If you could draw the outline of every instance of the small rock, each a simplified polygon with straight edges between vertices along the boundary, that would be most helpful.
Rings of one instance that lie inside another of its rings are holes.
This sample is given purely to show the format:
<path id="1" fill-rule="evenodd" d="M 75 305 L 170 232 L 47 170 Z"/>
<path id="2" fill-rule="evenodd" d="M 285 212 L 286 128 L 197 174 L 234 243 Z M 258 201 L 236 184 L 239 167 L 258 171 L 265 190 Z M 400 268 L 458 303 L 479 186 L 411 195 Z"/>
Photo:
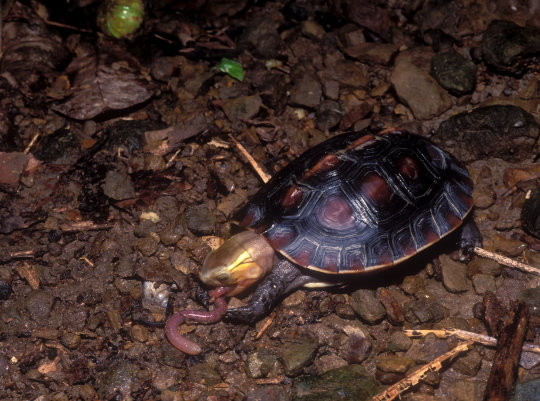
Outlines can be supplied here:
<path id="1" fill-rule="evenodd" d="M 231 122 L 244 121 L 248 120 L 254 117 L 259 111 L 262 104 L 262 101 L 259 95 L 254 95 L 252 96 L 244 96 L 236 98 L 226 101 L 223 105 L 223 110 L 227 117 Z"/>
<path id="2" fill-rule="evenodd" d="M 433 77 L 416 64 L 429 56 L 431 60 L 431 54 L 420 50 L 406 51 L 398 55 L 391 76 L 391 81 L 399 97 L 412 111 L 415 117 L 419 119 L 428 119 L 439 115 L 451 107 L 452 101 L 450 97 L 437 83 Z"/>
<path id="3" fill-rule="evenodd" d="M 350 365 L 337 369 L 331 370 L 319 376 L 305 376 L 296 381 L 293 388 L 295 401 L 312 401 L 316 400 L 335 401 L 346 400 L 365 401 L 369 400 L 383 388 L 368 375 L 366 371 L 359 365 Z"/>
<path id="4" fill-rule="evenodd" d="M 500 264 L 490 259 L 483 258 L 479 257 L 475 257 L 473 260 L 468 263 L 467 267 L 469 276 L 474 275 L 479 273 L 495 277 L 501 275 L 502 268 Z"/>
<path id="5" fill-rule="evenodd" d="M 69 349 L 75 349 L 80 345 L 81 341 L 81 336 L 77 334 L 69 332 L 67 332 L 62 335 L 61 339 L 61 343 L 66 347 Z"/>
<path id="6" fill-rule="evenodd" d="M 441 265 L 442 280 L 445 287 L 449 292 L 457 293 L 466 291 L 470 289 L 470 285 L 466 275 L 467 271 L 466 265 L 453 261 L 449 256 L 445 255 L 441 255 L 439 258 Z"/>
<path id="7" fill-rule="evenodd" d="M 425 291 L 425 283 L 423 278 L 417 275 L 412 276 L 406 276 L 400 286 L 400 287 L 406 294 L 411 295 L 416 295 L 421 292 Z"/>
<path id="8" fill-rule="evenodd" d="M 137 240 L 134 245 L 135 249 L 137 249 L 142 255 L 147 256 L 147 257 L 152 255 L 156 252 L 158 248 L 159 242 L 157 239 L 152 236 L 147 236 L 149 237 L 142 238 Z"/>
<path id="9" fill-rule="evenodd" d="M 518 383 L 516 384 L 512 401 L 532 401 L 538 398 L 538 394 L 540 394 L 540 379 L 534 379 L 529 381 Z"/>
<path id="10" fill-rule="evenodd" d="M 309 108 L 315 108 L 320 104 L 322 96 L 322 87 L 317 76 L 313 73 L 305 73 L 299 77 L 299 79 L 295 80 L 293 86 L 290 91 L 290 95 L 289 104 L 296 106 L 303 106 Z"/>
<path id="11" fill-rule="evenodd" d="M 476 294 L 482 295 L 488 292 L 496 292 L 496 284 L 495 280 L 492 276 L 483 274 L 477 274 L 472 277 L 472 283 Z"/>
<path id="12" fill-rule="evenodd" d="M 462 162 L 470 162 L 495 157 L 511 162 L 521 162 L 530 158 L 530 152 L 540 135 L 540 129 L 532 115 L 519 107 L 511 105 L 496 105 L 477 108 L 470 113 L 465 112 L 456 115 L 441 123 L 432 139 L 443 147 L 452 147 L 454 156 Z"/>
<path id="13" fill-rule="evenodd" d="M 391 334 L 389 338 L 387 347 L 389 351 L 394 352 L 405 352 L 411 347 L 412 343 L 411 338 L 406 335 L 401 331 L 396 331 Z"/>
<path id="14" fill-rule="evenodd" d="M 19 181 L 27 165 L 30 158 L 30 155 L 20 152 L 0 152 L 0 187 L 9 192 L 15 191 L 19 183 Z"/>
<path id="15" fill-rule="evenodd" d="M 339 124 L 341 119 L 343 115 L 343 109 L 339 103 L 331 100 L 324 100 L 320 105 L 317 111 L 317 128 L 324 131 L 331 129 L 335 127 Z"/>
<path id="16" fill-rule="evenodd" d="M 483 183 L 478 183 L 480 184 L 474 186 L 473 195 L 474 204 L 475 208 L 482 209 L 486 209 L 492 206 L 495 202 L 497 198 L 496 194 L 491 185 Z"/>
<path id="17" fill-rule="evenodd" d="M 48 291 L 38 290 L 34 290 L 27 295 L 26 300 L 26 308 L 30 315 L 31 319 L 37 322 L 41 322 L 47 320 L 49 317 L 54 304 L 55 299 Z"/>
<path id="18" fill-rule="evenodd" d="M 494 249 L 508 255 L 512 257 L 516 257 L 521 255 L 526 246 L 522 241 L 516 240 L 512 238 L 507 238 L 501 235 L 495 235 L 492 239 L 492 245 Z"/>
<path id="19" fill-rule="evenodd" d="M 310 364 L 313 360 L 316 354 L 318 347 L 318 343 L 315 339 L 307 338 L 307 337 L 294 342 L 285 342 L 280 350 L 280 356 L 284 366 L 286 375 L 291 376 L 299 375 L 303 368 Z"/>
<path id="20" fill-rule="evenodd" d="M 449 396 L 453 398 L 450 399 L 457 401 L 474 401 L 483 399 L 483 394 L 485 386 L 485 382 L 481 381 L 474 381 L 458 380 L 453 383 L 453 385 L 449 388 L 450 392 Z"/>
<path id="21" fill-rule="evenodd" d="M 267 376 L 275 367 L 278 359 L 277 356 L 268 350 L 262 349 L 251 353 L 247 355 L 246 364 L 246 375 L 251 378 L 262 378 Z"/>
<path id="22" fill-rule="evenodd" d="M 187 208 L 185 212 L 185 216 L 186 224 L 189 230 L 196 234 L 201 235 L 209 235 L 214 233 L 216 221 L 216 217 L 206 206 L 202 205 L 192 205 Z"/>
<path id="23" fill-rule="evenodd" d="M 146 342 L 148 339 L 148 330 L 146 327 L 139 325 L 134 325 L 130 328 L 130 332 L 131 338 L 135 341 L 142 342 Z"/>
<path id="24" fill-rule="evenodd" d="M 317 40 L 321 40 L 324 36 L 326 33 L 323 27 L 314 21 L 310 20 L 306 20 L 301 23 L 302 34 L 309 38 Z"/>
<path id="25" fill-rule="evenodd" d="M 112 170 L 107 172 L 104 183 L 102 184 L 102 188 L 105 195 L 112 199 L 117 200 L 121 200 L 133 198 L 136 195 L 133 183 L 129 175 L 123 172 L 113 171 Z"/>
<path id="26" fill-rule="evenodd" d="M 446 309 L 432 297 L 423 297 L 406 305 L 405 319 L 412 324 L 431 323 L 439 321 L 445 317 L 447 313 Z"/>
<path id="27" fill-rule="evenodd" d="M 0 280 L 0 301 L 3 301 L 8 299 L 12 293 L 12 289 L 11 284 L 6 281 L 2 280 Z"/>
<path id="28" fill-rule="evenodd" d="M 452 368 L 462 374 L 473 377 L 476 376 L 482 365 L 482 356 L 478 351 L 473 349 L 469 351 L 464 355 L 457 358 L 452 365 Z"/>
<path id="29" fill-rule="evenodd" d="M 380 370 L 376 370 L 375 375 L 376 380 L 380 383 L 385 384 L 391 384 L 395 383 L 404 378 L 404 374 L 400 373 L 389 372 L 385 372 Z"/>
<path id="30" fill-rule="evenodd" d="M 530 313 L 535 316 L 540 316 L 540 287 L 535 287 L 533 288 L 528 288 L 522 291 L 519 295 L 518 299 L 524 302 L 528 305 Z"/>
<path id="31" fill-rule="evenodd" d="M 314 363 L 314 367 L 318 374 L 322 374 L 331 370 L 343 367 L 348 365 L 348 363 L 345 359 L 333 354 L 328 355 L 323 355 L 320 357 L 315 359 Z"/>
<path id="32" fill-rule="evenodd" d="M 262 11 L 261 14 L 258 14 L 249 19 L 248 24 L 244 32 L 239 41 L 239 45 L 243 47 L 253 48 L 255 53 L 265 58 L 274 58 L 278 55 L 279 49 L 282 45 L 278 30 L 280 23 L 281 15 L 269 15 Z"/>
<path id="33" fill-rule="evenodd" d="M 343 50 L 347 55 L 363 63 L 381 65 L 388 65 L 391 61 L 398 49 L 395 45 L 388 43 L 361 43 L 351 47 L 347 47 Z"/>
<path id="34" fill-rule="evenodd" d="M 413 341 L 413 344 L 406 354 L 410 358 L 414 360 L 418 364 L 424 364 L 429 362 L 448 351 L 449 347 L 447 343 L 444 339 L 440 339 L 433 335 L 431 333 L 425 337 L 419 340 Z"/>
<path id="35" fill-rule="evenodd" d="M 189 369 L 189 377 L 192 382 L 203 384 L 210 387 L 220 383 L 222 379 L 218 372 L 212 364 L 206 363 L 202 363 L 191 366 Z"/>
<path id="36" fill-rule="evenodd" d="M 486 63 L 498 71 L 515 74 L 523 74 L 529 67 L 534 65 L 536 60 L 534 56 L 540 54 L 540 29 L 536 27 L 521 27 L 511 21 L 496 20 L 491 22 L 483 36 L 481 45 L 483 58 Z"/>
<path id="37" fill-rule="evenodd" d="M 237 189 L 236 191 L 224 197 L 220 202 L 217 207 L 218 210 L 226 216 L 229 216 L 239 208 L 239 206 L 245 203 L 247 198 L 247 193 L 241 189 Z"/>
<path id="38" fill-rule="evenodd" d="M 131 398 L 130 394 L 134 387 L 136 387 L 137 375 L 139 369 L 136 363 L 131 362 L 124 360 L 112 364 L 103 370 L 98 375 L 96 382 L 96 389 L 101 399 L 110 399 L 118 397 L 125 399 Z"/>
<path id="39" fill-rule="evenodd" d="M 447 90 L 453 95 L 460 96 L 472 92 L 474 88 L 476 80 L 476 65 L 471 61 L 462 56 L 454 50 L 436 54 L 432 59 L 431 66 L 431 74 L 443 88 Z"/>
<path id="40" fill-rule="evenodd" d="M 376 365 L 378 369 L 384 372 L 395 373 L 406 373 L 409 369 L 415 365 L 414 361 L 410 358 L 405 356 L 393 354 L 386 355 L 379 355 L 376 359 Z"/>
<path id="41" fill-rule="evenodd" d="M 383 305 L 376 297 L 375 290 L 360 289 L 351 294 L 351 307 L 363 320 L 370 324 L 374 324 L 383 319 L 386 315 L 386 311 Z"/>

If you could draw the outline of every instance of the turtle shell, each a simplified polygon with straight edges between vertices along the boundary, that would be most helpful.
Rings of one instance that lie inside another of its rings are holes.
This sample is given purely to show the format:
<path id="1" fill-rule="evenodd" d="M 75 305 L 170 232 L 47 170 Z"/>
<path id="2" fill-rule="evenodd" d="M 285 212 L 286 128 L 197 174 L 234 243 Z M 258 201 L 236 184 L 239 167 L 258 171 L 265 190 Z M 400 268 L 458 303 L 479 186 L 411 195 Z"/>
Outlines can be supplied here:
<path id="1" fill-rule="evenodd" d="M 239 225 L 253 230 L 264 235 L 273 248 L 298 265 L 314 270 L 335 274 L 356 273 L 391 266 L 415 254 L 456 229 L 471 210 L 473 185 L 467 171 L 455 158 L 426 139 L 403 131 L 389 130 L 378 134 L 358 132 L 335 136 L 307 151 L 275 175 L 237 216 Z"/>

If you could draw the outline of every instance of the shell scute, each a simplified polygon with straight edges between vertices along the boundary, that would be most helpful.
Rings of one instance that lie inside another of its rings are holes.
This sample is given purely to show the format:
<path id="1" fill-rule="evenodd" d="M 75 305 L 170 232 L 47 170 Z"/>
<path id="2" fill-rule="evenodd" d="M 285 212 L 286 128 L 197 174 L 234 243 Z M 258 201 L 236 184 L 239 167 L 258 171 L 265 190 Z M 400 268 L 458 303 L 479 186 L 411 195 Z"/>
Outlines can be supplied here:
<path id="1" fill-rule="evenodd" d="M 426 139 L 401 131 L 389 131 L 382 133 L 350 133 L 336 136 L 309 150 L 278 173 L 260 191 L 240 214 L 240 225 L 262 233 L 275 249 L 294 262 L 302 266 L 327 273 L 354 273 L 391 266 L 427 247 L 458 227 L 472 208 L 472 183 L 466 169 L 452 156 Z"/>

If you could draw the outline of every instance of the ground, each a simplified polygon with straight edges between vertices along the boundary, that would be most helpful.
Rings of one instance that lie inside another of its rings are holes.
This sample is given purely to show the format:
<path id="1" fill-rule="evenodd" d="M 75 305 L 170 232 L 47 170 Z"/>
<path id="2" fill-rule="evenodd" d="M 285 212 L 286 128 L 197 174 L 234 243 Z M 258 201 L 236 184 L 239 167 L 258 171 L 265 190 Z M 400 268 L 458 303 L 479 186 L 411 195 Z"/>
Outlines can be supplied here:
<path id="1" fill-rule="evenodd" d="M 454 236 L 399 267 L 358 279 L 348 288 L 298 290 L 282 301 L 265 320 L 251 324 L 181 325 L 181 330 L 205 349 L 201 356 L 185 356 L 167 342 L 162 329 L 143 322 L 164 320 L 166 307 L 199 309 L 197 272 L 211 248 L 237 230 L 231 217 L 264 183 L 236 147 L 231 136 L 271 175 L 312 146 L 340 132 L 400 127 L 429 138 L 464 163 L 475 183 L 474 217 L 484 237 L 484 248 L 539 266 L 538 208 L 525 200 L 538 189 L 540 13 L 527 3 L 368 1 L 202 1 L 190 2 L 151 2 L 137 31 L 121 39 L 104 35 L 94 23 L 99 6 L 112 13 L 116 8 L 90 1 L 45 3 L 9 2 L 2 8 L 2 57 L 0 67 L 0 312 L 0 399 L 5 400 L 322 400 L 367 399 L 455 346 L 459 340 L 434 337 L 408 338 L 402 329 L 459 329 L 491 335 L 519 299 L 529 304 L 530 320 L 526 342 L 539 344 L 538 317 L 539 277 L 474 256 L 468 263 L 458 262 Z M 437 372 L 430 372 L 420 384 L 401 396 L 403 400 L 482 400 L 495 349 L 478 344 Z M 540 371 L 536 354 L 525 353 L 518 371 L 515 400 L 527 399 L 539 385 Z M 244 76 L 226 71 L 233 59 Z M 230 307 L 244 304 L 248 295 L 230 300 Z"/>

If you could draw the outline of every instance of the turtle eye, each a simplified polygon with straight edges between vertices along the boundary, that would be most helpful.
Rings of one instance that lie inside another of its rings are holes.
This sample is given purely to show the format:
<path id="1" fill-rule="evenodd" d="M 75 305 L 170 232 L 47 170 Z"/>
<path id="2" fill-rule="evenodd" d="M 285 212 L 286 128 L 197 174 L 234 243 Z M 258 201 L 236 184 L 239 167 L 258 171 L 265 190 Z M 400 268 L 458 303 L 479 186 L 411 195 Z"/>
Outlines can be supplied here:
<path id="1" fill-rule="evenodd" d="M 226 272 L 221 272 L 215 276 L 215 279 L 221 283 L 224 284 L 230 281 L 230 274 Z"/>

